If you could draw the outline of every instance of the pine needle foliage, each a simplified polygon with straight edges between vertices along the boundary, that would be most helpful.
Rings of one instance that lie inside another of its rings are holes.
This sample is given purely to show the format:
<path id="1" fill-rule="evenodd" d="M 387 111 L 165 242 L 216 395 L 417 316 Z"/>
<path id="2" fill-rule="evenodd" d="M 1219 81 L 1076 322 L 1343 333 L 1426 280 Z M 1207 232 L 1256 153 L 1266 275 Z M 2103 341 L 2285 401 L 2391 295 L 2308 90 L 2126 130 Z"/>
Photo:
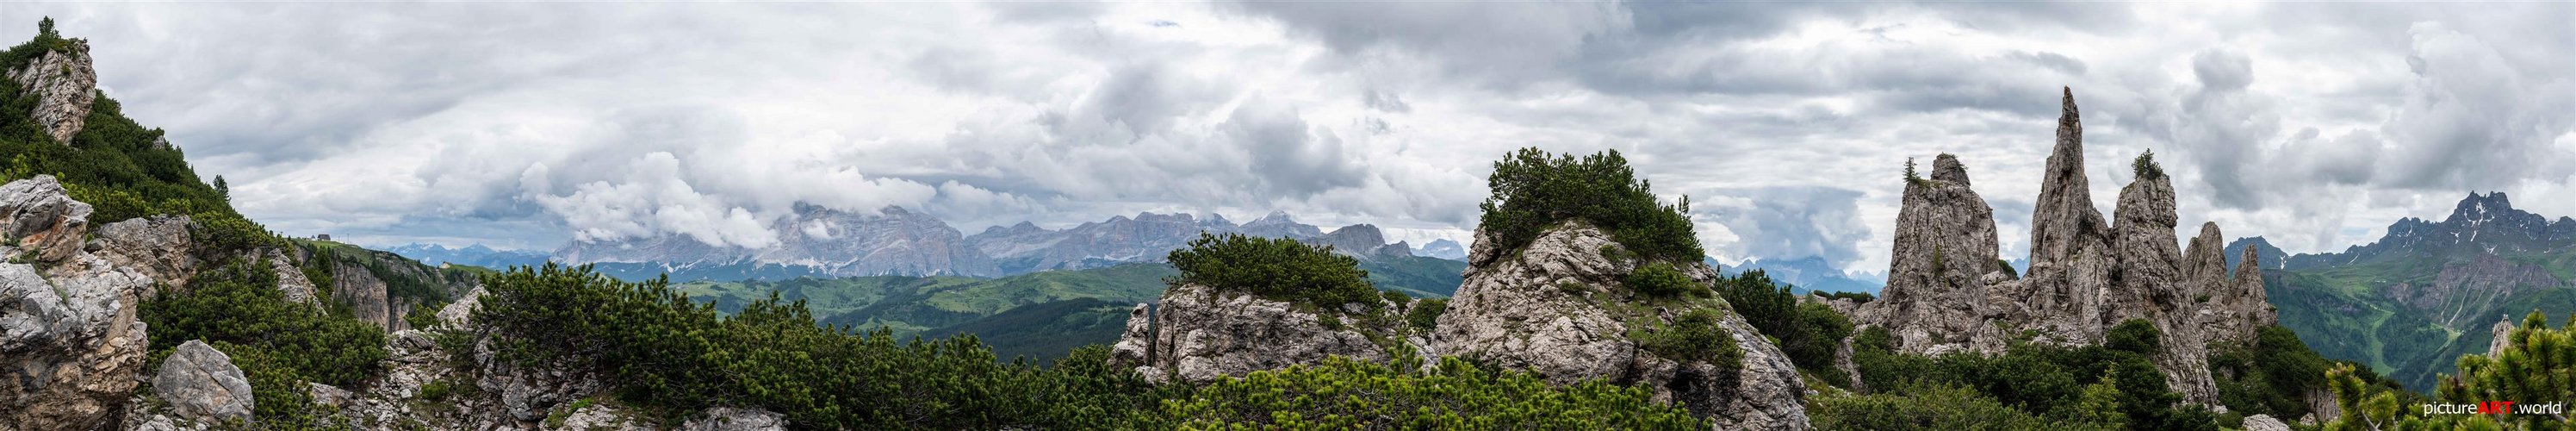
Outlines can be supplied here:
<path id="1" fill-rule="evenodd" d="M 1526 246 L 1546 229 L 1568 220 L 1581 219 L 1596 225 L 1612 234 L 1613 239 L 1644 259 L 1678 262 L 1698 262 L 1704 254 L 1688 217 L 1688 197 L 1675 204 L 1663 204 L 1652 192 L 1649 182 L 1638 177 L 1617 150 L 1610 150 L 1578 158 L 1571 154 L 1556 155 L 1536 148 L 1524 148 L 1495 163 L 1489 179 L 1490 196 L 1480 205 L 1483 213 L 1478 230 L 1489 235 L 1504 250 L 1515 250 Z"/>

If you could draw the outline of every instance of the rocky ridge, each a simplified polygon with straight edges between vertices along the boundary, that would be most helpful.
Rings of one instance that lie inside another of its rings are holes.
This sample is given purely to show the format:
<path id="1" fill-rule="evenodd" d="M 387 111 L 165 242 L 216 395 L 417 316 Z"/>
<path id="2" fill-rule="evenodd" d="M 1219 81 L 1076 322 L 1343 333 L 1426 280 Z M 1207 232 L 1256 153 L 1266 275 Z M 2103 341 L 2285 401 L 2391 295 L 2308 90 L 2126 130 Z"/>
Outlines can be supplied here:
<path id="1" fill-rule="evenodd" d="M 2277 320 L 2265 297 L 2258 254 L 2248 249 L 2231 276 L 2218 226 L 2205 223 L 2187 247 L 2176 248 L 2174 194 L 2169 180 L 2150 162 L 2140 161 L 2138 178 L 2122 189 L 2113 216 L 2106 220 L 2092 207 L 2083 170 L 2082 126 L 2070 90 L 2065 96 L 2056 145 L 2048 161 L 2032 222 L 2033 244 L 2027 272 L 2017 276 L 1998 265 L 1991 208 L 1970 189 L 1965 170 L 1953 156 L 1940 156 L 1929 179 L 1909 180 L 1899 217 L 1889 282 L 1878 301 L 1844 306 L 1859 324 L 1889 328 L 1899 349 L 1910 353 L 1997 352 L 2019 337 L 2059 344 L 2096 344 L 2111 327 L 2130 319 L 2147 319 L 2163 333 L 2163 351 L 2151 360 L 2167 375 L 2169 386 L 2195 404 L 2216 405 L 2216 390 L 2206 365 L 2211 343 L 2248 339 Z"/>
<path id="2" fill-rule="evenodd" d="M 1151 379 L 1160 380 L 1169 377 L 1192 383 L 1303 364 L 1316 364 L 1333 355 L 1382 362 L 1404 351 L 1398 343 L 1418 354 L 1429 351 L 1422 339 L 1411 335 L 1400 317 L 1404 306 L 1381 300 L 1373 308 L 1349 303 L 1341 310 L 1303 310 L 1296 304 L 1194 284 L 1184 284 L 1167 289 L 1159 305 L 1139 304 L 1133 308 L 1124 334 L 1112 348 L 1112 366 L 1131 367 Z"/>
<path id="3" fill-rule="evenodd" d="M 1805 429 L 1810 426 L 1803 404 L 1806 389 L 1789 358 L 1719 299 L 1680 300 L 1648 306 L 1621 280 L 1646 262 L 1608 256 L 1621 249 L 1608 234 L 1581 221 L 1571 221 L 1545 232 L 1519 251 L 1498 250 L 1480 236 L 1466 280 L 1439 319 L 1431 341 L 1439 354 L 1472 356 L 1505 368 L 1532 372 L 1557 385 L 1594 379 L 1652 388 L 1656 400 L 1673 403 L 1714 422 L 1718 429 Z M 1681 316 L 1701 309 L 1718 313 L 1717 325 L 1741 352 L 1737 365 L 1669 359 L 1642 348 L 1632 334 L 1670 327 Z M 1694 284 L 1710 285 L 1717 272 L 1694 262 L 1681 269 Z"/>

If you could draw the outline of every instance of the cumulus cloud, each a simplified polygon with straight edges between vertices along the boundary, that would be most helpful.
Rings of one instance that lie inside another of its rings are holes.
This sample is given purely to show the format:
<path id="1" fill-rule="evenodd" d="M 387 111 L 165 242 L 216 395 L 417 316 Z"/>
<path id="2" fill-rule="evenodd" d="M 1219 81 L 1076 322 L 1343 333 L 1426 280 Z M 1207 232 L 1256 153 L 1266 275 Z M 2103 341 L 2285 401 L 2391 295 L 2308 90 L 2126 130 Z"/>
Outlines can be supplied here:
<path id="1" fill-rule="evenodd" d="M 552 186 L 544 179 L 549 172 L 544 164 L 530 166 L 523 185 L 533 193 L 529 198 L 563 218 L 572 229 L 576 241 L 607 241 L 647 237 L 667 232 L 681 234 L 711 245 L 753 248 L 767 247 L 775 242 L 777 233 L 768 230 L 762 220 L 753 217 L 745 208 L 727 205 L 718 198 L 699 193 L 682 176 L 679 160 L 669 152 L 654 152 L 630 161 L 619 181 L 596 181 L 573 185 L 569 194 L 555 195 L 546 190 Z"/>
<path id="2" fill-rule="evenodd" d="M 1737 260 L 1746 258 L 1790 259 L 1821 256 L 1828 262 L 1840 264 L 1860 260 L 1864 253 L 1857 248 L 1872 232 L 1861 219 L 1856 201 L 1862 194 L 1857 191 L 1824 187 L 1771 187 L 1767 188 L 1717 190 L 1712 192 L 1721 198 L 1694 206 L 1694 215 L 1703 225 L 1720 224 L 1733 240 L 1712 245 L 1715 252 Z"/>
<path id="3" fill-rule="evenodd" d="M 1821 256 L 1846 269 L 1884 268 L 1904 158 L 1957 153 L 1996 210 L 2006 251 L 2026 246 L 2027 207 L 2050 144 L 2059 86 L 2072 86 L 2085 109 L 2095 194 L 2106 211 L 2130 155 L 2154 149 L 2177 179 L 2185 221 L 2219 220 L 2231 235 L 2266 235 L 2295 252 L 2339 249 L 2404 216 L 2437 216 L 2468 189 L 2557 194 L 2576 182 L 2576 83 L 2564 60 L 2576 56 L 2575 4 L 2528 4 L 2490 8 L 2407 5 L 1919 4 L 1676 2 L 1517 4 L 1223 2 L 1210 4 L 183 4 L 13 4 L 0 17 L 0 38 L 25 38 L 36 15 L 54 16 L 65 34 L 92 39 L 104 88 L 143 124 L 166 128 L 202 173 L 228 176 L 241 210 L 279 230 L 398 242 L 546 242 L 678 234 L 712 244 L 755 246 L 807 229 L 764 230 L 798 203 L 865 212 L 892 205 L 921 209 L 968 231 L 1026 220 L 1056 227 L 1143 211 L 1256 215 L 1282 209 L 1318 223 L 1374 223 L 1395 231 L 1469 239 L 1490 161 L 1524 145 L 1575 154 L 1618 149 L 1666 194 L 1694 194 L 1703 242 L 1727 259 Z"/>

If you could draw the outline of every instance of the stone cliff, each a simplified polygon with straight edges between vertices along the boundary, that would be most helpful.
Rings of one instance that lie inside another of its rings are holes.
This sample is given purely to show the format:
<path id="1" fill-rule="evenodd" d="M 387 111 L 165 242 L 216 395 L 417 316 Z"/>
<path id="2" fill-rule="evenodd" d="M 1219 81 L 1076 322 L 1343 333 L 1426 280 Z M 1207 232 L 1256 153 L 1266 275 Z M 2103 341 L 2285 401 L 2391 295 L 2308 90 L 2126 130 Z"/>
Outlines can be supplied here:
<path id="1" fill-rule="evenodd" d="M 1963 167 L 1949 154 L 1937 158 L 1931 179 L 1909 180 L 1900 211 L 1888 285 L 1877 301 L 1847 307 L 1857 323 L 1889 328 L 1899 349 L 1912 353 L 1998 352 L 2017 339 L 2064 344 L 2099 344 L 2109 328 L 2129 319 L 2148 320 L 2163 333 L 2161 353 L 2152 359 L 2167 376 L 2169 386 L 2195 404 L 2215 405 L 2216 391 L 2206 361 L 2210 343 L 2248 339 L 2277 320 L 2265 297 L 2258 258 L 2251 249 L 2232 276 L 2216 224 L 2203 224 L 2188 247 L 2177 247 L 2175 197 L 2169 178 L 2148 158 L 2136 162 L 2137 178 L 2121 190 L 2117 207 L 2108 221 L 2092 206 L 2083 166 L 2082 127 L 2070 89 L 2065 95 L 2056 144 L 2045 169 L 2032 220 L 2032 250 L 2027 272 L 2017 277 L 1998 266 L 1991 208 L 1971 190 Z"/>

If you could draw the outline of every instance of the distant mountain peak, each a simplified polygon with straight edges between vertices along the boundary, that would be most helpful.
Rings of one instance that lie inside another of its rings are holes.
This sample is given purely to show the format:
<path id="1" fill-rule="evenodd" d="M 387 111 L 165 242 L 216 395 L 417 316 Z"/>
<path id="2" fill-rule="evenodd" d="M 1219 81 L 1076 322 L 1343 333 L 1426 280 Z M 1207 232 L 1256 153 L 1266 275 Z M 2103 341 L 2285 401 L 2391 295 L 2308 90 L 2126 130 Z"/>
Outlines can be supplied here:
<path id="1" fill-rule="evenodd" d="M 2498 191 L 2482 196 L 2474 191 L 2457 204 L 2454 211 L 2444 223 L 2474 222 L 2492 220 L 2501 217 L 2530 213 L 2515 210 L 2504 192 Z"/>
<path id="2" fill-rule="evenodd" d="M 1292 224 L 1296 223 L 1286 211 L 1274 211 L 1262 217 L 1246 224 L 1246 226 L 1257 225 L 1280 224 Z"/>

